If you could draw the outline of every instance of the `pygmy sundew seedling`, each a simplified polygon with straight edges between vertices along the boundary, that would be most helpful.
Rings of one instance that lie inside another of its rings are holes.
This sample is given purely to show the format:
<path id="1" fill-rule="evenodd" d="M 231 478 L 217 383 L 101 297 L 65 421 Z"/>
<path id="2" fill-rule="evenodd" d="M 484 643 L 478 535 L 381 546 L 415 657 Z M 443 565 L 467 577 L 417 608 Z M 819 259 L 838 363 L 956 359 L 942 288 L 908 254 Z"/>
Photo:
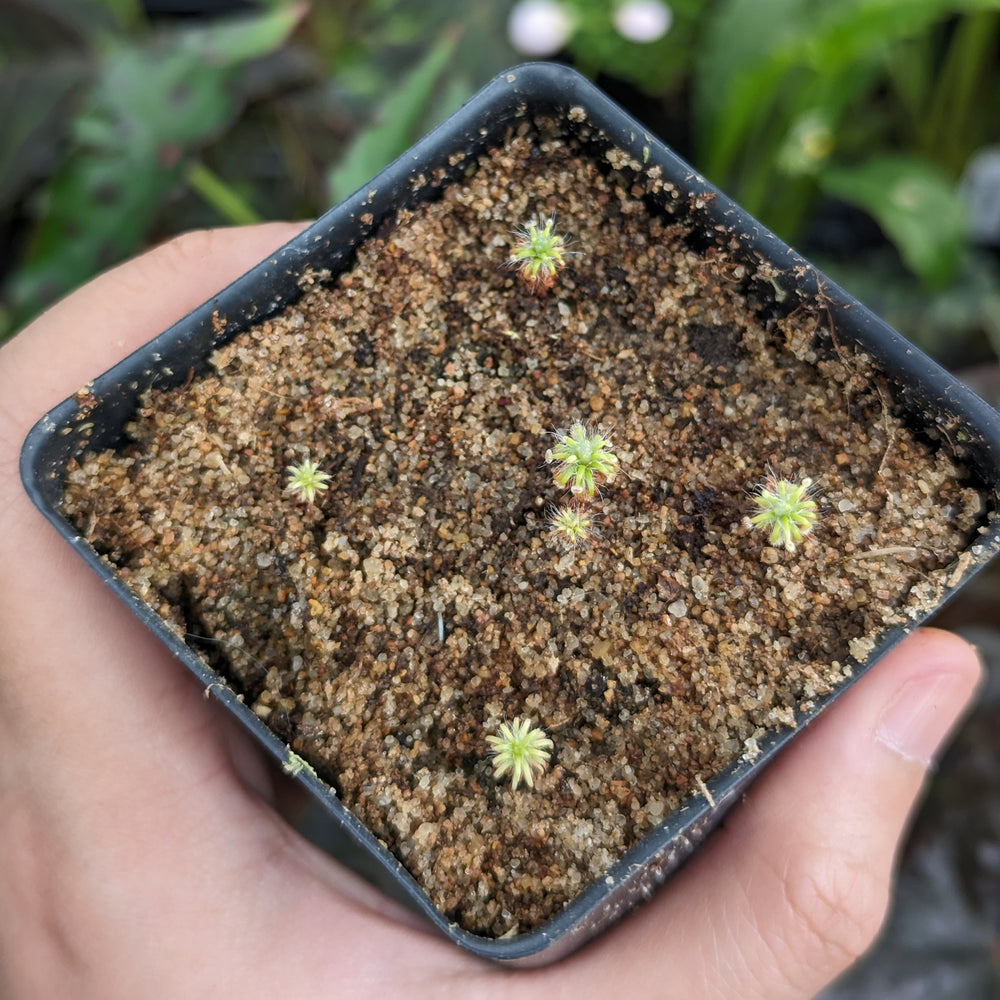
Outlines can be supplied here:
<path id="1" fill-rule="evenodd" d="M 522 778 L 528 787 L 534 787 L 534 782 L 545 770 L 548 764 L 553 743 L 541 728 L 533 727 L 531 719 L 517 717 L 510 723 L 502 723 L 499 728 L 499 735 L 487 736 L 486 740 L 492 748 L 494 776 L 499 779 L 509 772 L 513 789 L 517 788 Z"/>
<path id="2" fill-rule="evenodd" d="M 812 480 L 808 477 L 797 483 L 771 475 L 757 488 L 751 499 L 758 509 L 758 513 L 748 518 L 749 524 L 769 532 L 770 544 L 783 546 L 788 552 L 794 552 L 797 544 L 812 531 L 818 517 L 817 503 L 812 499 Z"/>
<path id="3" fill-rule="evenodd" d="M 554 231 L 555 217 L 545 219 L 539 215 L 539 220 L 528 222 L 525 226 L 515 228 L 514 235 L 516 240 L 508 261 L 509 266 L 516 269 L 520 279 L 533 293 L 541 295 L 554 285 L 556 276 L 566 263 L 566 238 Z"/>
<path id="4" fill-rule="evenodd" d="M 288 466 L 288 480 L 285 491 L 296 494 L 298 498 L 308 503 L 313 502 L 318 491 L 324 491 L 328 489 L 327 480 L 331 479 L 327 473 L 320 471 L 316 463 L 307 458 L 301 464 Z"/>
<path id="5" fill-rule="evenodd" d="M 568 504 L 551 510 L 548 520 L 550 531 L 571 545 L 575 545 L 588 539 L 594 534 L 593 515 L 585 508 L 575 504 Z"/>
<path id="6" fill-rule="evenodd" d="M 613 479 L 618 469 L 618 460 L 612 449 L 610 438 L 599 430 L 590 431 L 581 422 L 575 422 L 567 433 L 559 433 L 557 445 L 546 453 L 546 461 L 559 463 L 553 475 L 557 485 L 570 488 L 573 494 L 589 499 L 597 493 L 600 485 Z"/>

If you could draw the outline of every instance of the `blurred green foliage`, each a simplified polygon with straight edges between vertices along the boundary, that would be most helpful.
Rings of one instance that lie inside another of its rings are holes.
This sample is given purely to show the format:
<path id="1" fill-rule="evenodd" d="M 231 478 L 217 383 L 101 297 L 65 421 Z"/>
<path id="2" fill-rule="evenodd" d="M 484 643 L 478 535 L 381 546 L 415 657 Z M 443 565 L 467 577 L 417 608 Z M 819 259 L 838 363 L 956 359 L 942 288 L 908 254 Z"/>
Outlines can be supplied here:
<path id="1" fill-rule="evenodd" d="M 175 232 L 196 226 L 313 216 L 369 178 L 517 56 L 502 43 L 506 10 L 488 0 L 443 0 L 417 5 L 401 0 L 350 0 L 329 4 L 259 0 L 246 11 L 209 19 L 151 21 L 138 0 L 26 0 L 0 7 L 0 85 L 5 141 L 0 147 L 0 222 L 6 234 L 6 259 L 0 260 L 0 339 L 25 323 L 49 302 L 110 265 Z"/>
<path id="2" fill-rule="evenodd" d="M 299 18 L 293 7 L 230 23 L 217 23 L 201 30 L 177 32 L 171 39 L 156 35 L 126 46 L 119 37 L 104 35 L 93 40 L 99 61 L 82 99 L 76 104 L 65 139 L 72 153 L 62 159 L 48 179 L 44 209 L 35 226 L 29 247 L 9 288 L 15 308 L 30 307 L 63 285 L 80 283 L 92 273 L 94 263 L 108 263 L 126 256 L 142 243 L 153 224 L 164 199 L 186 174 L 189 154 L 228 125 L 237 113 L 239 100 L 231 84 L 238 68 L 281 47 Z"/>
<path id="3" fill-rule="evenodd" d="M 139 0 L 7 0 L 0 10 L 0 85 L 5 141 L 0 147 L 0 338 L 27 321 L 43 306 L 101 269 L 173 233 L 194 226 L 313 216 L 363 183 L 498 71 L 520 59 L 505 37 L 512 0 L 339 0 L 243 0 L 244 11 L 210 19 L 150 18 Z M 970 318 L 994 315 L 996 263 L 973 254 L 957 185 L 972 152 L 1000 138 L 1000 0 L 673 0 L 671 29 L 656 42 L 630 42 L 614 29 L 615 0 L 561 0 L 575 25 L 560 57 L 612 87 L 652 129 L 682 137 L 681 150 L 712 181 L 790 242 L 809 241 L 820 208 L 832 199 L 864 211 L 898 251 L 883 273 L 923 297 L 983 294 L 988 301 L 964 311 Z M 885 254 L 864 262 L 859 258 L 828 265 L 849 284 L 853 271 L 884 267 Z M 970 319 L 981 341 L 996 344 L 997 333 Z M 945 332 L 931 332 L 923 345 L 934 351 Z"/>
<path id="4" fill-rule="evenodd" d="M 707 26 L 696 61 L 694 89 L 700 167 L 750 211 L 781 232 L 796 233 L 818 190 L 827 190 L 871 213 L 896 243 L 908 264 L 930 285 L 943 286 L 955 274 L 961 242 L 962 210 L 954 188 L 959 171 L 978 144 L 996 135 L 1000 96 L 997 54 L 999 0 L 721 0 Z"/>

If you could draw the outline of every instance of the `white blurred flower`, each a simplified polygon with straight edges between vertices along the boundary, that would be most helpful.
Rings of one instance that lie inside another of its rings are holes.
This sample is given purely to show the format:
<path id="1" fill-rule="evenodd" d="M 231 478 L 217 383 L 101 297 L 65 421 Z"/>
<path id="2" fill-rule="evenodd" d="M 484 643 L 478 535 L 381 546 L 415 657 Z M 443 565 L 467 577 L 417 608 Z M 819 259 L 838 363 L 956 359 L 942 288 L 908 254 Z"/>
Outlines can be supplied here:
<path id="1" fill-rule="evenodd" d="M 572 13 L 556 0 L 520 0 L 511 11 L 508 22 L 508 36 L 513 47 L 522 53 L 531 56 L 547 56 L 558 52 L 572 33 L 574 26 Z"/>
<path id="2" fill-rule="evenodd" d="M 613 20 L 617 31 L 626 39 L 636 42 L 652 42 L 665 35 L 672 25 L 673 15 L 669 6 L 661 0 L 627 0 L 615 9 Z"/>

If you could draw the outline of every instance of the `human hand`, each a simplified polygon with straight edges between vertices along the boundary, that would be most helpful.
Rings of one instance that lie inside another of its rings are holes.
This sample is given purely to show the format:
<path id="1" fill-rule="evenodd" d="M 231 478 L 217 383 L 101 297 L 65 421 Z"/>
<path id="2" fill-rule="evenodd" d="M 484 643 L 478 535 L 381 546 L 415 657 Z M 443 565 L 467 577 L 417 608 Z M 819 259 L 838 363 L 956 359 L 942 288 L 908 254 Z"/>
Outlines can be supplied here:
<path id="1" fill-rule="evenodd" d="M 296 233 L 296 226 L 274 225 L 188 234 L 106 274 L 58 304 L 0 352 L 0 995 L 11 1000 L 260 997 L 498 998 L 633 997 L 776 999 L 811 997 L 868 946 L 880 925 L 890 891 L 894 851 L 934 753 L 970 698 L 980 674 L 975 654 L 964 642 L 943 632 L 924 629 L 902 643 L 849 691 L 769 768 L 700 853 L 646 906 L 581 952 L 546 970 L 514 971 L 484 964 L 425 930 L 297 835 L 273 808 L 273 779 L 248 737 L 108 591 L 32 507 L 17 478 L 21 440 L 41 413 L 174 321 Z"/>

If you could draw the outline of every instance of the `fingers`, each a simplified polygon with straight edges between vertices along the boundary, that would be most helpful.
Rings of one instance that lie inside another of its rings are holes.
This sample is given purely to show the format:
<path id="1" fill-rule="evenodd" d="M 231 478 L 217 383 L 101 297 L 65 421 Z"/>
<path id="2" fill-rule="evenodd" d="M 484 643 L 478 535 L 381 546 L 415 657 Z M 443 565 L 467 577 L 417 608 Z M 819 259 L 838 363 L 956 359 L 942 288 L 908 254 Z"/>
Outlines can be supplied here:
<path id="1" fill-rule="evenodd" d="M 981 673 L 974 651 L 958 637 L 934 630 L 921 630 L 896 648 L 790 747 L 753 787 L 702 852 L 653 903 L 574 961 L 575 974 L 594 984 L 608 968 L 618 970 L 608 984 L 640 996 L 700 997 L 776 1000 L 811 997 L 869 946 L 882 922 L 888 898 L 895 851 L 930 762 L 972 696 Z"/>

